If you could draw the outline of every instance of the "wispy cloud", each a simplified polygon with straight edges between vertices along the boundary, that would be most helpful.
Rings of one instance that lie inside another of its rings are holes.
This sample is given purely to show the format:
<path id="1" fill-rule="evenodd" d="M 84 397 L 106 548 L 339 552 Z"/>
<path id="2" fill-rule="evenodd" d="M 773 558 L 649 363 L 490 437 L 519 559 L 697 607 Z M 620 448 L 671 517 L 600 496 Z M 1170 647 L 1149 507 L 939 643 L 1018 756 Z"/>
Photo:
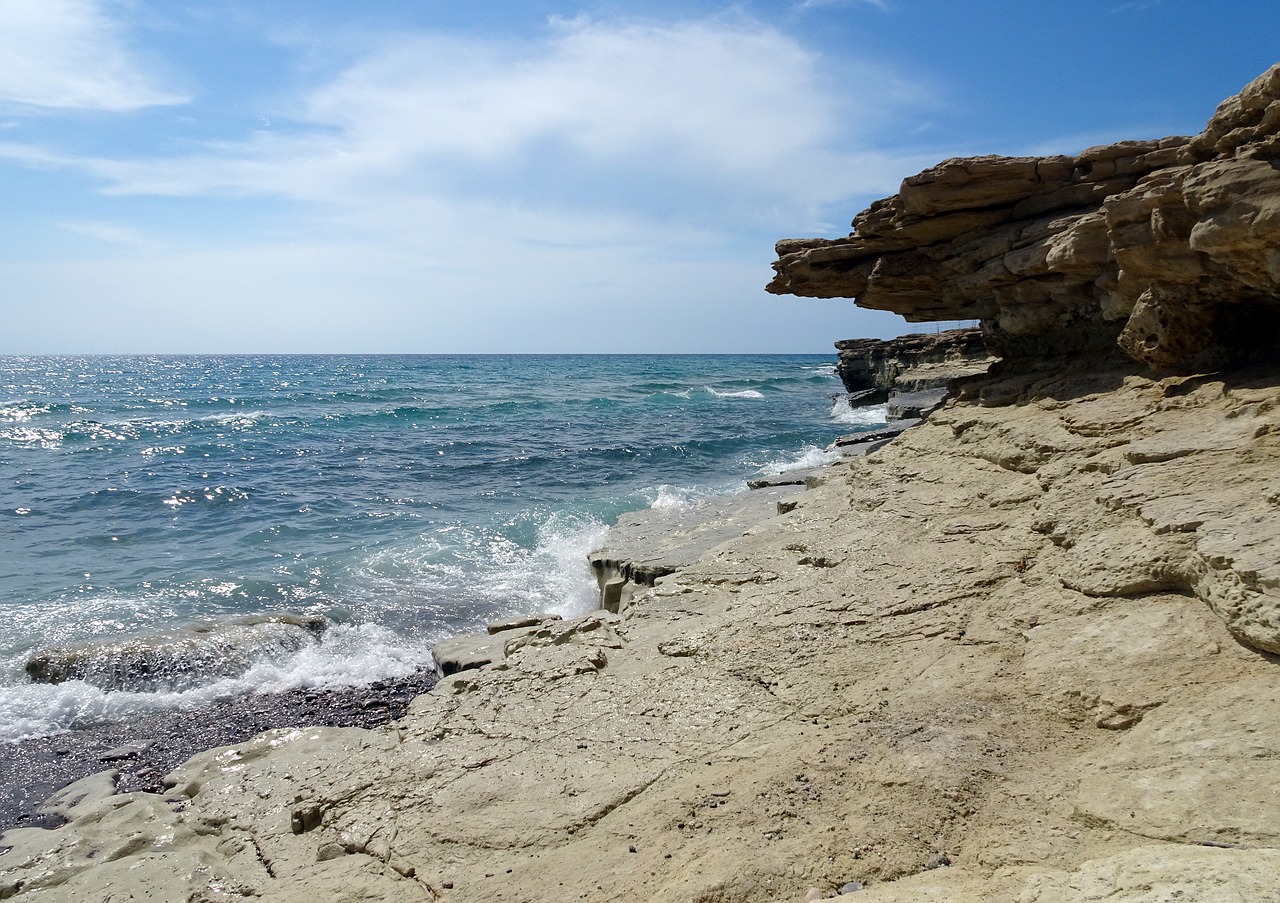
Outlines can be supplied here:
<path id="1" fill-rule="evenodd" d="M 889 6 L 886 0 L 802 0 L 795 8 L 799 11 L 804 11 L 821 8 L 839 6 L 863 5 L 870 6 L 885 12 L 889 12 Z"/>
<path id="2" fill-rule="evenodd" d="M 275 195 L 313 202 L 396 195 L 537 197 L 540 204 L 574 196 L 598 204 L 647 184 L 677 200 L 694 195 L 743 193 L 752 198 L 831 199 L 850 192 L 877 191 L 902 165 L 874 149 L 874 122 L 903 107 L 928 103 L 927 92 L 891 72 L 868 67 L 835 80 L 818 57 L 788 35 L 754 20 L 719 18 L 660 24 L 579 19 L 556 21 L 539 40 L 520 43 L 481 42 L 424 34 L 391 37 L 329 81 L 303 92 L 290 109 L 272 111 L 274 129 L 210 145 L 183 157 L 91 159 L 75 163 L 108 181 L 112 193 L 168 195 Z M 9 146 L 6 155 L 48 165 L 51 152 Z"/>
<path id="3" fill-rule="evenodd" d="M 122 223 L 106 221 L 78 221 L 76 222 L 64 222 L 57 224 L 65 231 L 111 244 L 139 247 L 149 247 L 154 244 L 141 230 Z"/>
<path id="4" fill-rule="evenodd" d="M 60 230 L 105 243 L 67 263 L 0 257 L 0 308 L 49 310 L 40 327 L 5 337 L 16 348 L 68 348 L 59 313 L 89 285 L 103 315 L 78 321 L 83 347 L 129 347 L 129 328 L 160 336 L 158 348 L 182 334 L 185 350 L 245 349 L 250 339 L 289 349 L 635 350 L 617 322 L 681 322 L 683 335 L 662 342 L 675 350 L 821 347 L 849 314 L 837 305 L 778 323 L 774 300 L 763 295 L 772 243 L 779 234 L 846 232 L 849 213 L 939 157 L 937 150 L 903 153 L 896 143 L 935 102 L 930 89 L 883 67 L 830 60 L 771 24 L 732 14 L 677 21 L 559 20 L 525 39 L 468 39 L 421 32 L 362 38 L 361 49 L 305 45 L 306 71 L 330 73 L 236 121 L 270 120 L 270 127 L 174 146 L 170 155 L 86 152 L 72 132 L 42 131 L 40 141 L 1 140 L 0 159 L 57 180 L 59 169 L 95 179 L 100 189 L 77 213 L 58 216 Z M 798 337 L 809 329 L 824 336 L 817 345 Z M 181 322 L 200 322 L 199 333 L 182 332 Z M 214 223 L 232 215 L 230 231 Z"/>
<path id="5" fill-rule="evenodd" d="M 0 102 L 38 108 L 128 111 L 150 106 L 181 103 L 187 99 L 182 93 L 165 88 L 150 75 L 129 50 L 120 27 L 104 14 L 96 0 L 0 0 Z"/>

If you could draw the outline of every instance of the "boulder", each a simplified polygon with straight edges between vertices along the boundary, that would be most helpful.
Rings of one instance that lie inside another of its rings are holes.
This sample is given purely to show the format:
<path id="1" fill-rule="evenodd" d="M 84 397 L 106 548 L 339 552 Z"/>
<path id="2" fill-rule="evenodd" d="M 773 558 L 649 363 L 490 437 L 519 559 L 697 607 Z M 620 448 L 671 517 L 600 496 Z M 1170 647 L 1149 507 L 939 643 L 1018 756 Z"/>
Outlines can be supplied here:
<path id="1" fill-rule="evenodd" d="M 79 679 L 105 690 L 181 690 L 203 683 L 211 676 L 239 676 L 264 657 L 291 654 L 316 641 L 328 626 L 328 620 L 318 615 L 252 615 L 218 622 L 199 622 L 173 631 L 116 639 L 108 639 L 60 646 L 34 652 L 24 667 L 32 682 L 57 683 Z"/>

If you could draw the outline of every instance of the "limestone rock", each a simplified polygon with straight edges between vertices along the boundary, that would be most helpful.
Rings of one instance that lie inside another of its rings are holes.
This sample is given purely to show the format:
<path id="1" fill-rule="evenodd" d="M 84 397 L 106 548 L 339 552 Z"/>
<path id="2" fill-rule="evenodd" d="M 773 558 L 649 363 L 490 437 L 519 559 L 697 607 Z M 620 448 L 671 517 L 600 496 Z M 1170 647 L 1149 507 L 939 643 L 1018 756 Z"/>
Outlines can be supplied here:
<path id="1" fill-rule="evenodd" d="M 1273 164 L 1280 147 L 1280 64 L 1222 103 L 1200 136 L 1126 142 L 1087 149 L 1078 155 L 1036 158 L 986 157 L 948 160 L 903 181 L 899 193 L 859 213 L 848 238 L 779 241 L 771 292 L 816 297 L 854 297 L 860 307 L 898 312 L 911 322 L 980 318 L 988 346 L 1004 358 L 1019 361 L 1120 348 L 1133 359 L 1156 368 L 1180 365 L 1223 348 L 1275 348 L 1280 328 L 1280 172 Z"/>
<path id="2" fill-rule="evenodd" d="M 867 339 L 848 339 L 835 342 L 839 357 L 836 369 L 848 393 L 879 393 L 860 396 L 859 403 L 866 404 L 883 402 L 890 392 L 908 392 L 945 387 L 951 379 L 985 372 L 994 359 L 984 344 L 980 328 L 949 330 L 933 334 L 911 334 L 889 340 Z"/>

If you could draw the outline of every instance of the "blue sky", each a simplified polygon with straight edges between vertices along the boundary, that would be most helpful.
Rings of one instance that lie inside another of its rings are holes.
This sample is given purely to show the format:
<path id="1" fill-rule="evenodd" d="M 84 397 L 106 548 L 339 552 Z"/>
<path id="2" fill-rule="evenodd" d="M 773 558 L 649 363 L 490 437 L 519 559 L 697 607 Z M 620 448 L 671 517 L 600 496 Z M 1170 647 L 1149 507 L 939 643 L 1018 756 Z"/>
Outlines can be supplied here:
<path id="1" fill-rule="evenodd" d="M 763 292 L 777 238 L 846 235 L 852 215 L 923 167 L 958 154 L 1070 153 L 1114 139 L 1197 133 L 1218 103 L 1277 60 L 1280 2 L 1172 0 L 925 2 L 921 0 L 795 0 L 791 2 L 460 2 L 439 0 L 0 0 L 0 352 L 828 352 L 835 339 L 916 329 L 889 315 L 857 311 L 850 302 L 776 298 Z"/>

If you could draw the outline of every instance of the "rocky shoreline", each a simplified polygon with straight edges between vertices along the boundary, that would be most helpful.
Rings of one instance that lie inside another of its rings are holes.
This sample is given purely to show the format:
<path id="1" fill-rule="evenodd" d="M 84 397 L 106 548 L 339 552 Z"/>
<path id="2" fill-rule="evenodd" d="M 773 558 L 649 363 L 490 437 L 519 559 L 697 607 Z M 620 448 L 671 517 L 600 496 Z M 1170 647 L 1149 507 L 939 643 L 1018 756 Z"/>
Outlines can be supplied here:
<path id="1" fill-rule="evenodd" d="M 872 205 L 848 240 L 781 242 L 774 290 L 850 296 L 921 319 L 978 317 L 1003 359 L 990 372 L 956 381 L 952 399 L 887 445 L 829 466 L 756 520 L 693 532 L 701 548 L 669 571 L 646 549 L 601 556 L 602 583 L 623 579 L 617 611 L 517 628 L 498 661 L 447 676 L 383 728 L 287 728 L 197 755 L 167 776 L 165 794 L 118 794 L 93 777 L 72 785 L 51 803 L 65 826 L 8 830 L 0 846 L 0 898 L 217 900 L 652 901 L 759 903 L 827 899 L 855 892 L 868 903 L 1105 900 L 1113 902 L 1280 900 L 1280 681 L 1280 272 L 1273 259 L 1280 244 L 1280 66 L 1222 105 L 1202 136 L 1095 148 L 1074 158 L 953 160 L 904 182 L 902 194 Z"/>
<path id="2" fill-rule="evenodd" d="M 1268 900 L 1280 893 L 1280 809 L 1273 778 L 1280 728 L 1275 658 L 1240 643 L 1196 591 L 1205 565 L 1271 585 L 1278 532 L 1257 526 L 1274 515 L 1274 478 L 1280 458 L 1280 367 L 1270 364 L 1211 373 L 1150 377 L 1137 369 L 1047 371 L 975 380 L 926 421 L 869 455 L 840 461 L 788 499 L 796 505 L 726 539 L 632 598 L 622 612 L 538 625 L 497 664 L 452 675 L 412 702 L 404 718 L 375 730 L 320 728 L 269 732 L 238 746 L 204 752 L 172 771 L 164 794 L 115 794 L 89 779 L 55 800 L 64 828 L 9 830 L 0 862 L 0 894 L 54 901 L 119 890 L 122 899 L 218 899 L 211 886 L 272 900 L 330 899 L 788 901 L 831 896 L 857 883 L 866 901 L 1111 899 Z"/>

